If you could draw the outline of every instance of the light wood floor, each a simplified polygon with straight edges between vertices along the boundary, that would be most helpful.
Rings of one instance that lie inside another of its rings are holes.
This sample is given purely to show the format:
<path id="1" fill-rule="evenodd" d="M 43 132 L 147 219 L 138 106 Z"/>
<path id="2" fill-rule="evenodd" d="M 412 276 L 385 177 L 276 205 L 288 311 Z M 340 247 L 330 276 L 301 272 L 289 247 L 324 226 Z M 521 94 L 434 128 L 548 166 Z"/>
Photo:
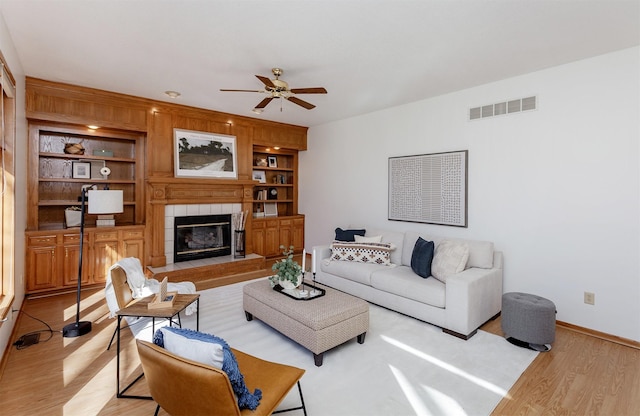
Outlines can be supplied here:
<path id="1" fill-rule="evenodd" d="M 21 350 L 11 346 L 4 361 L 4 371 L 0 380 L 0 412 L 4 415 L 153 415 L 156 403 L 149 401 L 115 398 L 116 351 L 114 346 L 109 352 L 105 349 L 115 328 L 115 320 L 109 319 L 102 289 L 83 293 L 82 319 L 94 321 L 92 333 L 78 338 L 63 338 L 59 332 L 64 325 L 73 321 L 75 314 L 75 294 L 25 300 L 24 311 L 45 321 L 57 331 L 47 342 L 48 334 L 42 334 L 40 343 Z M 493 415 L 638 415 L 640 407 L 640 350 L 606 341 L 558 326 L 555 344 L 550 352 L 540 354 L 494 411 Z M 127 330 L 122 332 L 123 348 L 122 357 L 128 382 L 140 371 L 131 333 Z M 15 334 L 16 338 L 28 332 L 44 328 L 43 324 L 21 313 Z M 482 327 L 487 331 L 501 335 L 499 318 Z M 143 378 L 133 389 L 133 393 L 147 394 Z"/>

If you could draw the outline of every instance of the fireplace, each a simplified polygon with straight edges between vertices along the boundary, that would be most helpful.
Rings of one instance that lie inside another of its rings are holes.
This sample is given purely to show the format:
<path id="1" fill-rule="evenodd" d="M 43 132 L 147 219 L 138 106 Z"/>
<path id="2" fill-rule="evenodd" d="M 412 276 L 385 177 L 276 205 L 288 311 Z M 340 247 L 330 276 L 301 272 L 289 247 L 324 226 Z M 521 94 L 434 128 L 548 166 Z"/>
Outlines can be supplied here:
<path id="1" fill-rule="evenodd" d="M 223 215 L 208 215 L 175 217 L 174 224 L 174 263 L 185 261 L 228 255 L 231 255 L 231 214 L 225 214 Z"/>

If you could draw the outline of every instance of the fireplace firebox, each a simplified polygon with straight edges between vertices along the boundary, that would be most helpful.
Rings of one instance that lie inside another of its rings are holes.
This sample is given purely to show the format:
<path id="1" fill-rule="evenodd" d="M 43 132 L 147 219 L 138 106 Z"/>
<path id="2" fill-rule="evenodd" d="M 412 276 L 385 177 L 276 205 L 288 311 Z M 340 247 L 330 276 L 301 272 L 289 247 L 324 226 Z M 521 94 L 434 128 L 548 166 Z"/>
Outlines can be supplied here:
<path id="1" fill-rule="evenodd" d="M 231 214 L 223 215 L 203 215 L 197 216 L 175 217 L 174 224 L 174 263 L 185 261 L 228 255 L 231 255 Z"/>

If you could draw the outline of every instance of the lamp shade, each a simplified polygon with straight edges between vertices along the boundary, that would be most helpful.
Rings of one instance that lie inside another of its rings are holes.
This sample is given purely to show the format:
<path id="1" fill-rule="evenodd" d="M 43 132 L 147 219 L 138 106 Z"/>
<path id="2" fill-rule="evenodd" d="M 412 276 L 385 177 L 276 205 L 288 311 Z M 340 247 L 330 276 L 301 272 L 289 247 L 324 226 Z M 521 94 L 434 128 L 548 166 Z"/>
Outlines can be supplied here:
<path id="1" fill-rule="evenodd" d="M 89 190 L 87 194 L 88 196 L 88 207 L 87 212 L 90 214 L 104 214 L 123 213 L 123 190 Z"/>

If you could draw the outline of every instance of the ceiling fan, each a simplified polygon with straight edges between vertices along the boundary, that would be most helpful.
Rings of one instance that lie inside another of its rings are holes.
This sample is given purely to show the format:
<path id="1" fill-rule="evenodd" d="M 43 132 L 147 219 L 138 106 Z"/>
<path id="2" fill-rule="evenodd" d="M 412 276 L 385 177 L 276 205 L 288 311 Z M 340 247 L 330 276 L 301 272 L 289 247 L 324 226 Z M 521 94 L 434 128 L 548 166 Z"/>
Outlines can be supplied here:
<path id="1" fill-rule="evenodd" d="M 272 68 L 272 72 L 275 77 L 273 80 L 263 76 L 255 75 L 265 86 L 263 90 L 250 90 L 228 89 L 222 89 L 219 91 L 234 92 L 253 92 L 266 94 L 269 95 L 265 98 L 254 108 L 254 112 L 261 112 L 273 99 L 282 98 L 309 110 L 315 108 L 315 105 L 298 98 L 294 95 L 301 94 L 327 94 L 326 89 L 322 87 L 304 88 L 294 88 L 290 89 L 288 83 L 278 78 L 283 74 L 283 70 L 279 68 Z"/>

